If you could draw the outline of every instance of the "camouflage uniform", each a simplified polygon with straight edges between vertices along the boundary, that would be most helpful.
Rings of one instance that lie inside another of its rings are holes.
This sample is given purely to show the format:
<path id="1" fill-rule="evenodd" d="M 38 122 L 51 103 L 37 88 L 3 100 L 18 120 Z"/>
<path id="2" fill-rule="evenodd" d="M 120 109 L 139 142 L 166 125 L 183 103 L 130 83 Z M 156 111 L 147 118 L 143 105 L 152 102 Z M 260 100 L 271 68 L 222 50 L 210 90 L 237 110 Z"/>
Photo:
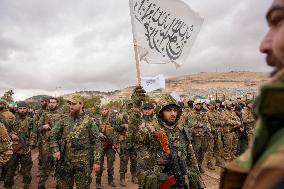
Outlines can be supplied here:
<path id="1" fill-rule="evenodd" d="M 9 136 L 5 126 L 0 121 L 0 167 L 2 167 L 11 157 L 13 153 L 12 148 L 12 142 Z"/>
<path id="2" fill-rule="evenodd" d="M 171 147 L 173 153 L 174 151 L 179 159 L 179 162 L 185 166 L 185 170 L 181 171 L 184 178 L 184 183 L 187 187 L 194 188 L 203 188 L 203 186 L 198 185 L 201 183 L 194 183 L 194 180 L 190 180 L 190 175 L 188 175 L 188 167 L 190 166 L 189 162 L 191 161 L 192 156 L 189 149 L 190 143 L 189 135 L 184 134 L 189 130 L 184 127 L 179 128 L 178 124 L 178 120 L 181 115 L 181 110 L 175 101 L 169 95 L 161 101 L 157 110 L 157 121 L 153 122 L 148 126 L 144 127 L 145 131 L 141 133 L 140 137 L 143 138 L 146 155 L 142 156 L 144 159 L 141 164 L 139 161 L 138 166 L 144 163 L 147 170 L 142 173 L 143 177 L 142 179 L 144 184 L 141 188 L 147 189 L 152 188 L 150 189 L 160 188 L 165 181 L 171 176 L 173 176 L 175 169 L 170 169 L 167 163 L 170 156 L 169 151 L 164 149 Z M 174 105 L 178 110 L 177 122 L 173 125 L 168 125 L 162 121 L 161 116 L 161 110 L 168 105 Z M 165 144 L 158 139 L 160 134 L 166 136 L 161 138 L 167 139 L 165 140 L 169 142 L 169 146 L 164 140 Z M 176 183 L 170 188 L 179 188 Z M 143 131 L 140 128 L 139 131 Z M 196 167 L 198 172 L 197 165 Z"/>
<path id="3" fill-rule="evenodd" d="M 225 160 L 227 160 L 234 159 L 237 147 L 235 142 L 234 146 L 232 141 L 236 141 L 237 136 L 236 135 L 233 131 L 233 127 L 235 126 L 239 126 L 240 124 L 239 119 L 235 113 L 236 112 L 226 109 L 221 113 L 222 118 L 221 118 L 224 122 L 222 126 L 222 130 L 223 146 L 224 153 L 223 154 Z"/>
<path id="4" fill-rule="evenodd" d="M 220 186 L 221 189 L 228 189 L 235 188 L 250 189 L 255 188 L 260 189 L 275 188 L 283 188 L 284 174 L 284 136 L 283 118 L 284 112 L 284 101 L 283 97 L 284 93 L 284 68 L 274 76 L 274 77 L 270 83 L 262 87 L 257 107 L 259 120 L 257 120 L 253 138 L 253 145 L 250 146 L 249 149 L 234 161 L 227 165 L 222 174 Z"/>
<path id="5" fill-rule="evenodd" d="M 209 133 L 207 133 L 205 131 L 206 128 L 208 132 L 210 132 L 211 127 L 209 121 L 208 123 L 208 118 L 206 114 L 206 113 L 196 110 L 195 110 L 190 113 L 190 122 L 192 133 L 193 139 L 192 143 L 195 153 L 200 171 L 203 172 L 204 172 L 202 168 L 202 163 L 204 159 L 205 154 L 207 150 L 208 145 L 208 141 Z"/>
<path id="6" fill-rule="evenodd" d="M 0 110 L 0 116 L 1 122 L 3 122 L 4 125 L 7 129 L 9 125 L 13 124 L 14 120 L 15 122 L 15 117 L 13 113 L 9 111 L 5 108 L 6 109 Z M 4 181 L 5 176 L 7 171 L 6 165 L 4 165 L 0 167 L 0 174 L 1 172 L 0 176 L 0 180 L 3 181 Z M 6 104 L 6 106 L 8 106 L 8 102 L 3 99 L 0 98 L 0 103 Z"/>
<path id="7" fill-rule="evenodd" d="M 12 133 L 16 135 L 22 139 L 26 146 L 27 147 L 23 146 L 19 140 L 13 141 L 13 146 L 14 152 L 12 158 L 8 161 L 7 165 L 8 169 L 7 168 L 7 173 L 4 180 L 4 187 L 9 188 L 11 188 L 14 184 L 14 179 L 15 171 L 20 163 L 23 177 L 24 189 L 28 189 L 32 179 L 31 175 L 32 161 L 31 152 L 29 148 L 31 146 L 35 146 L 36 142 L 36 127 L 34 126 L 34 122 L 31 118 L 26 115 L 26 116 L 22 117 L 18 115 L 17 114 L 16 119 L 14 124 L 9 126 L 8 131 L 11 135 Z"/>
<path id="8" fill-rule="evenodd" d="M 49 110 L 48 111 L 44 111 L 38 122 L 38 142 L 39 154 L 39 158 L 41 161 L 41 163 L 39 167 L 39 177 L 40 175 L 39 184 L 39 188 L 45 188 L 45 184 L 47 180 L 50 173 L 54 167 L 54 163 L 51 150 L 49 145 L 50 139 L 51 130 L 44 130 L 42 126 L 48 124 L 49 124 L 50 128 L 54 127 L 55 122 L 59 120 L 61 118 L 62 114 L 58 109 L 53 111 Z"/>
<path id="9" fill-rule="evenodd" d="M 244 125 L 247 131 L 248 135 L 248 139 L 249 145 L 252 141 L 252 137 L 254 128 L 255 121 L 252 110 L 248 108 L 245 108 L 243 111 L 243 117 Z"/>
<path id="10" fill-rule="evenodd" d="M 60 159 L 56 166 L 56 176 L 58 188 L 63 189 L 68 189 L 73 188 L 74 182 L 76 183 L 76 189 L 86 189 L 90 188 L 92 167 L 93 167 L 93 163 L 98 164 L 101 157 L 101 144 L 99 138 L 99 131 L 98 127 L 91 118 L 83 113 L 80 113 L 76 118 L 72 117 L 71 115 L 67 115 L 60 119 L 54 126 L 51 131 L 50 141 L 50 145 L 53 153 L 60 151 Z"/>
<path id="11" fill-rule="evenodd" d="M 133 136 L 133 132 L 136 132 L 136 130 L 131 128 L 136 127 L 131 124 L 129 124 L 129 118 L 130 111 L 129 113 L 125 113 L 122 117 L 123 123 L 122 127 L 118 132 L 118 139 L 120 147 L 120 171 L 119 169 L 120 175 L 120 185 L 125 186 L 126 186 L 125 181 L 125 175 L 127 171 L 128 162 L 130 159 L 130 171 L 132 176 L 132 180 L 133 182 L 137 182 L 136 176 L 137 168 L 137 149 L 132 140 L 131 141 L 131 136 Z"/>
<path id="12" fill-rule="evenodd" d="M 149 125 L 150 125 L 157 120 L 154 116 L 150 118 L 146 119 L 141 115 L 141 111 L 142 110 L 138 109 L 137 110 L 133 109 L 132 112 L 130 120 L 129 129 L 130 136 L 134 147 L 137 152 L 137 168 L 138 188 L 142 189 L 145 184 L 145 180 L 144 179 L 146 173 L 147 175 L 147 171 L 152 167 L 149 164 L 151 158 L 148 149 L 151 145 L 147 139 L 150 135 L 150 130 Z"/>
<path id="13" fill-rule="evenodd" d="M 212 131 L 214 138 L 210 138 L 209 145 L 208 143 L 208 148 L 207 165 L 209 169 L 214 169 L 213 162 L 213 157 L 215 157 L 217 166 L 222 166 L 222 147 L 221 128 L 222 122 L 220 114 L 221 113 L 216 110 L 209 110 L 207 113 L 208 120 L 211 126 Z"/>
<path id="14" fill-rule="evenodd" d="M 96 178 L 97 188 L 100 188 L 101 178 L 103 172 L 104 158 L 106 155 L 107 159 L 107 164 L 108 182 L 110 185 L 114 185 L 113 181 L 114 167 L 115 156 L 116 152 L 113 148 L 114 146 L 112 145 L 116 145 L 118 144 L 117 139 L 117 134 L 116 132 L 117 128 L 121 126 L 122 122 L 118 120 L 117 116 L 116 115 L 112 113 L 110 111 L 106 117 L 100 116 L 99 120 L 98 121 L 99 127 L 99 131 L 107 137 L 107 139 L 100 139 L 103 141 L 101 141 L 103 145 L 102 151 L 102 155 L 100 161 L 101 168 L 99 172 L 96 173 Z"/>
<path id="15" fill-rule="evenodd" d="M 44 113 L 47 111 L 48 111 L 46 107 L 41 107 L 38 111 L 34 118 L 34 121 L 37 128 L 41 127 L 41 125 L 39 125 L 39 121 Z M 41 156 L 42 158 L 41 154 L 45 153 L 43 152 L 42 151 L 40 147 L 37 149 L 39 150 L 38 159 L 39 175 L 37 176 L 39 176 L 41 171 L 40 170 L 42 167 L 42 161 Z M 40 135 L 39 131 L 37 134 Z M 41 100 L 46 100 L 45 98 Z M 40 139 L 40 138 L 41 137 L 37 138 Z"/>

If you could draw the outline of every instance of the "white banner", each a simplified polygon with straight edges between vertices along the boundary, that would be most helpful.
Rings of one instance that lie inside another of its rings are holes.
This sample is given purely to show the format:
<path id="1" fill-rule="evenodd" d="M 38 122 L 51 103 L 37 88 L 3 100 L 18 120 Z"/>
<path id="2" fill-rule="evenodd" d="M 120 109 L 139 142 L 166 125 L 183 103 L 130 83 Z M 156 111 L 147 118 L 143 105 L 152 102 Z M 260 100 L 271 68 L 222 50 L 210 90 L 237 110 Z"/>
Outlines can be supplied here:
<path id="1" fill-rule="evenodd" d="M 185 61 L 189 54 L 189 52 L 200 30 L 203 20 L 199 15 L 190 8 L 187 4 L 180 0 L 129 0 L 133 37 L 134 35 L 134 42 L 138 47 L 139 55 L 141 60 L 144 60 L 148 63 L 167 63 L 172 62 L 179 66 Z"/>
<path id="2" fill-rule="evenodd" d="M 164 89 L 165 87 L 165 77 L 161 74 L 155 77 L 142 77 L 141 80 L 141 84 L 143 88 L 146 92 L 150 92 L 158 89 Z"/>

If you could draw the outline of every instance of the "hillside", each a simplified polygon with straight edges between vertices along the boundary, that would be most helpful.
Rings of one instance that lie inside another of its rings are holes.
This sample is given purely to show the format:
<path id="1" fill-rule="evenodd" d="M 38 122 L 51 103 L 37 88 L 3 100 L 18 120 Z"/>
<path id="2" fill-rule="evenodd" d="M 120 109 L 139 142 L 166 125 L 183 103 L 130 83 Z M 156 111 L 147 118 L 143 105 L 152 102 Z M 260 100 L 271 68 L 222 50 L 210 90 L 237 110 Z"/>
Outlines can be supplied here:
<path id="1" fill-rule="evenodd" d="M 216 95 L 221 96 L 231 97 L 233 98 L 239 96 L 244 97 L 248 94 L 250 96 L 256 96 L 258 93 L 259 87 L 268 81 L 268 73 L 246 72 L 233 72 L 221 73 L 217 72 L 207 73 L 203 72 L 205 73 L 201 73 L 170 78 L 166 80 L 166 89 L 162 90 L 158 90 L 150 93 L 151 96 L 158 97 L 162 93 L 169 93 L 175 90 L 181 97 L 192 97 L 198 95 L 215 97 Z M 103 102 L 106 101 L 121 99 L 125 98 L 129 98 L 131 94 L 134 86 L 110 92 L 86 91 L 80 91 L 75 93 L 87 97 L 91 97 L 92 95 L 101 97 Z M 67 94 L 62 97 L 67 98 L 75 94 L 74 93 L 70 94 Z"/>

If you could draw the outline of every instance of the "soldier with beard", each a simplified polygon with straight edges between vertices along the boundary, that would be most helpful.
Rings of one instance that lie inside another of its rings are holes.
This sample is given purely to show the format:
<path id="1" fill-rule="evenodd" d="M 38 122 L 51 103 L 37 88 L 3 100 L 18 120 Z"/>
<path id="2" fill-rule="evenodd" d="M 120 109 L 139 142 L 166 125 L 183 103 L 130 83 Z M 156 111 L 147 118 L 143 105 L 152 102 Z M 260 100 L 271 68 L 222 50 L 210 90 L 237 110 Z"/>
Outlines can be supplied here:
<path id="1" fill-rule="evenodd" d="M 148 163 L 149 163 L 150 156 L 148 151 L 147 146 L 151 145 L 146 140 L 145 135 L 149 135 L 150 131 L 148 126 L 152 124 L 156 119 L 154 115 L 154 105 L 151 103 L 144 103 L 142 106 L 142 115 L 140 109 L 133 109 L 133 111 L 131 115 L 129 131 L 130 130 L 132 134 L 132 142 L 135 147 L 135 149 L 137 152 L 137 170 L 138 184 L 139 184 L 138 188 L 142 189 L 145 184 L 145 179 L 144 181 L 145 174 L 149 169 L 150 167 Z"/>
<path id="2" fill-rule="evenodd" d="M 236 145 L 232 143 L 235 137 L 235 133 L 233 131 L 234 128 L 240 127 L 240 125 L 239 118 L 238 118 L 233 110 L 232 105 L 230 101 L 226 100 L 224 103 L 225 108 L 223 112 L 221 114 L 222 120 L 224 121 L 222 127 L 222 133 L 224 153 L 223 155 L 225 160 L 229 160 L 234 159 L 235 155 Z"/>
<path id="3" fill-rule="evenodd" d="M 38 189 L 45 189 L 45 184 L 47 180 L 49 175 L 52 171 L 54 167 L 54 163 L 51 151 L 49 144 L 50 140 L 50 136 L 51 130 L 55 123 L 57 121 L 61 118 L 62 114 L 59 109 L 59 104 L 58 99 L 54 98 L 49 98 L 48 102 L 48 106 L 46 111 L 44 111 L 38 123 L 38 142 L 39 154 L 39 158 L 41 161 L 41 163 L 39 167 L 39 176 L 40 176 L 39 180 Z"/>
<path id="4" fill-rule="evenodd" d="M 8 128 L 9 133 L 13 142 L 13 154 L 12 158 L 8 161 L 7 165 L 8 169 L 7 168 L 7 173 L 4 180 L 4 187 L 8 189 L 12 188 L 14 184 L 14 178 L 15 172 L 19 164 L 20 164 L 22 172 L 23 177 L 24 189 L 28 189 L 32 179 L 31 174 L 32 162 L 31 151 L 31 147 L 35 146 L 36 142 L 36 129 L 33 120 L 27 116 L 28 111 L 27 104 L 23 101 L 17 102 L 17 113 L 15 123 Z"/>
<path id="5" fill-rule="evenodd" d="M 138 184 L 137 175 L 137 145 L 136 147 L 132 140 L 132 136 L 136 134 L 137 130 L 136 131 L 137 127 L 136 125 L 134 126 L 131 119 L 130 121 L 128 117 L 132 116 L 133 105 L 133 101 L 128 101 L 127 104 L 127 113 L 123 115 L 124 125 L 119 133 L 118 138 L 120 145 L 120 185 L 124 187 L 126 186 L 125 175 L 127 171 L 128 162 L 130 159 L 130 170 L 132 177 L 132 179 L 131 179 L 133 183 Z"/>
<path id="6" fill-rule="evenodd" d="M 141 171 L 139 181 L 140 186 L 138 187 L 145 189 L 153 189 L 166 187 L 171 188 L 203 188 L 202 183 L 195 183 L 191 179 L 188 171 L 190 166 L 191 156 L 189 148 L 190 144 L 190 131 L 185 127 L 177 125 L 182 112 L 182 110 L 176 101 L 170 96 L 166 95 L 158 104 L 156 111 L 157 120 L 151 122 L 150 124 L 143 126 L 143 124 L 139 126 L 138 134 L 141 139 L 141 146 L 145 154 L 141 155 L 142 161 L 137 164 L 144 167 Z M 133 93 L 137 96 L 143 96 L 143 90 L 138 86 Z M 140 156 L 138 153 L 138 160 Z"/>
<path id="7" fill-rule="evenodd" d="M 57 188 L 62 189 L 69 188 L 67 189 L 73 188 L 75 183 L 77 189 L 89 189 L 92 181 L 91 174 L 93 170 L 97 172 L 101 169 L 99 164 L 101 156 L 101 143 L 99 137 L 99 130 L 98 125 L 96 125 L 92 118 L 85 114 L 82 109 L 83 107 L 83 99 L 79 96 L 74 96 L 69 100 L 70 108 L 70 114 L 63 117 L 52 127 L 50 138 L 50 145 L 53 155 L 57 162 L 56 167 Z"/>
<path id="8" fill-rule="evenodd" d="M 121 128 L 122 122 L 122 120 L 119 120 L 115 114 L 111 112 L 110 113 L 110 109 L 108 105 L 102 105 L 99 119 L 100 131 L 100 137 L 103 144 L 102 155 L 100 161 L 101 170 L 96 174 L 96 188 L 101 188 L 101 177 L 103 172 L 104 158 L 106 155 L 107 159 L 107 166 L 108 180 L 108 184 L 113 187 L 115 187 L 114 179 L 113 174 L 114 176 L 114 165 L 116 150 L 118 149 L 117 134 L 117 128 Z"/>
<path id="9" fill-rule="evenodd" d="M 268 32 L 261 44 L 260 48 L 261 52 L 267 54 L 266 63 L 275 68 L 271 74 L 272 78 L 270 82 L 261 88 L 261 92 L 257 104 L 258 119 L 256 122 L 256 126 L 253 138 L 253 144 L 247 151 L 234 161 L 229 164 L 223 172 L 220 187 L 222 189 L 250 189 L 254 188 L 261 189 L 277 189 L 284 188 L 284 137 L 283 139 L 284 132 L 283 121 L 284 113 L 284 30 L 284 0 L 274 0 L 266 15 L 269 28 Z"/>
<path id="10" fill-rule="evenodd" d="M 211 136 L 211 127 L 207 117 L 206 113 L 202 112 L 201 109 L 201 104 L 200 100 L 195 102 L 194 110 L 190 115 L 191 125 L 193 137 L 193 145 L 192 143 L 197 158 L 198 164 L 199 169 L 201 173 L 205 173 L 202 167 L 202 165 L 204 158 L 208 145 L 208 137 Z"/>
<path id="11" fill-rule="evenodd" d="M 212 133 L 214 137 L 210 139 L 208 147 L 207 166 L 209 169 L 213 170 L 215 169 L 213 163 L 213 157 L 215 157 L 216 161 L 216 165 L 220 167 L 223 165 L 221 155 L 221 149 L 222 145 L 221 132 L 222 118 L 221 120 L 220 112 L 216 110 L 215 105 L 216 105 L 215 101 L 210 101 L 208 105 L 209 112 L 208 110 L 207 114 L 208 120 L 212 128 Z"/>

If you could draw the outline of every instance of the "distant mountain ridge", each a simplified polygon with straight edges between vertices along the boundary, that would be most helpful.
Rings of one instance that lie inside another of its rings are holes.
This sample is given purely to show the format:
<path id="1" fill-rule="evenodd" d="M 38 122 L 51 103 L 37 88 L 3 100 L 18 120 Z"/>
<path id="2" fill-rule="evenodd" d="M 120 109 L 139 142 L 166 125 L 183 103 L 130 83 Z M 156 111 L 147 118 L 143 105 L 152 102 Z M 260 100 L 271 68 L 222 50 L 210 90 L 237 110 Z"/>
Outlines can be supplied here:
<path id="1" fill-rule="evenodd" d="M 247 94 L 255 96 L 257 95 L 260 87 L 269 80 L 268 73 L 254 72 L 236 72 L 235 71 L 222 73 L 220 72 L 203 72 L 195 74 L 175 77 L 170 78 L 166 79 L 166 89 L 160 90 L 155 91 L 150 93 L 150 96 L 157 97 L 157 98 L 163 93 L 169 93 L 175 91 L 182 97 L 193 97 L 198 95 L 207 96 L 205 97 L 211 96 L 211 97 L 223 95 L 234 98 L 239 96 L 242 97 L 246 96 Z M 69 94 L 63 95 L 63 98 L 67 99 L 74 95 L 74 94 L 78 94 L 88 98 L 92 96 L 100 96 L 103 102 L 112 100 L 116 100 L 120 99 L 129 98 L 135 86 L 131 86 L 122 89 L 109 92 L 93 91 L 81 91 Z"/>

